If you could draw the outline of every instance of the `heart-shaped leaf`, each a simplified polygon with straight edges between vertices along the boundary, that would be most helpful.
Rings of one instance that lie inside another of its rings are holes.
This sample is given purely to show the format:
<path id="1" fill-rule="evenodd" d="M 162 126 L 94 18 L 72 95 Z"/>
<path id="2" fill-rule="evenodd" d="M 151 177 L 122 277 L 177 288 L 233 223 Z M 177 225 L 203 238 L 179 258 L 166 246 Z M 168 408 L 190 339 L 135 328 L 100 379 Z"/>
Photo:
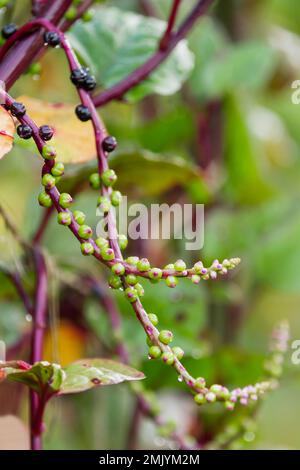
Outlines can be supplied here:
<path id="1" fill-rule="evenodd" d="M 72 44 L 81 57 L 93 72 L 101 85 L 105 88 L 111 87 L 144 63 L 157 49 L 159 41 L 166 26 L 166 22 L 153 18 L 147 17 L 130 12 L 123 11 L 117 8 L 109 8 L 103 7 L 96 11 L 93 19 L 90 23 L 77 22 L 69 34 Z M 152 93 L 164 95 L 170 95 L 178 91 L 183 83 L 188 77 L 194 65 L 194 56 L 190 51 L 185 40 L 182 40 L 177 46 L 168 59 L 145 80 L 126 94 L 126 99 L 132 102 L 137 101 Z"/>
<path id="2" fill-rule="evenodd" d="M 144 374 L 126 365 L 107 359 L 82 359 L 71 364 L 64 369 L 66 376 L 61 388 L 60 394 L 78 393 L 92 388 L 97 386 L 114 385 L 126 381 L 140 380 L 144 378 Z"/>
<path id="3" fill-rule="evenodd" d="M 14 122 L 10 114 L 0 105 L 0 159 L 11 150 L 13 144 L 15 128 Z"/>
<path id="4" fill-rule="evenodd" d="M 20 96 L 17 101 L 24 103 L 30 116 L 39 126 L 47 124 L 54 128 L 54 137 L 51 143 L 57 150 L 59 160 L 65 163 L 80 163 L 88 161 L 96 157 L 93 129 L 90 122 L 83 123 L 78 120 L 74 112 L 74 106 L 69 104 L 55 103 L 51 103 L 27 96 Z M 15 142 L 31 151 L 36 152 L 36 148 L 32 139 L 26 140 L 17 138 Z"/>

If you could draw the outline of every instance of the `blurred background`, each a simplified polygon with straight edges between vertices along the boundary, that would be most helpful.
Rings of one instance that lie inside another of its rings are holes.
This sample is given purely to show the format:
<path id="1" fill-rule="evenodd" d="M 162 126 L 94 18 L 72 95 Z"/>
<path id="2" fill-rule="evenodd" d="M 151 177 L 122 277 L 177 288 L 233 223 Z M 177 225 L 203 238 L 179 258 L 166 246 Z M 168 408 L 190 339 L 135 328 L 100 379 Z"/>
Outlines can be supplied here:
<path id="1" fill-rule="evenodd" d="M 221 383 L 231 387 L 256 382 L 261 374 L 273 326 L 281 319 L 289 319 L 292 340 L 300 339 L 300 157 L 300 104 L 292 103 L 292 83 L 300 78 L 300 4 L 298 0 L 220 0 L 215 3 L 210 15 L 202 19 L 190 34 L 181 58 L 189 72 L 178 71 L 184 84 L 174 84 L 167 73 L 165 85 L 140 90 L 128 97 L 128 103 L 112 103 L 102 109 L 101 114 L 111 134 L 117 137 L 120 149 L 110 162 L 119 175 L 118 188 L 127 193 L 131 202 L 205 203 L 205 244 L 200 252 L 186 252 L 182 241 L 130 241 L 126 254 L 149 258 L 152 264 L 161 266 L 181 257 L 190 265 L 199 259 L 205 262 L 238 256 L 243 260 L 240 267 L 226 279 L 202 283 L 198 286 L 182 281 L 174 291 L 163 284 L 145 286 L 144 307 L 159 316 L 161 327 L 173 329 L 177 344 L 185 350 L 184 363 L 194 376 L 204 375 L 209 383 Z M 288 351 L 281 387 L 264 400 L 254 420 L 243 410 L 230 414 L 217 405 L 198 408 L 170 368 L 148 359 L 144 334 L 121 293 L 112 292 L 122 316 L 122 335 L 130 351 L 130 364 L 147 374 L 143 384 L 161 404 L 164 418 L 178 421 L 181 429 L 205 443 L 245 414 L 244 431 L 233 448 L 300 448 L 299 366 L 291 364 L 292 350 Z M 93 260 L 82 257 L 71 234 L 57 224 L 54 215 L 42 239 L 52 277 L 49 293 L 49 317 L 44 358 L 65 364 L 84 356 L 115 357 L 114 340 L 105 310 L 97 298 L 82 289 L 82 279 L 91 275 L 104 280 L 107 273 Z M 172 448 L 173 444 L 145 418 L 136 419 L 136 401 L 127 384 L 54 400 L 47 409 L 45 447 L 51 449 Z M 83 182 L 95 163 L 85 156 L 85 148 L 93 154 L 93 142 L 78 130 L 76 159 L 73 153 L 73 106 L 79 101 L 68 78 L 69 74 L 62 51 L 51 49 L 10 91 L 14 97 L 22 96 L 39 124 L 57 125 L 57 140 L 62 153 L 65 149 L 69 163 L 61 189 L 77 188 L 75 206 L 85 211 L 92 226 L 96 225 L 96 194 Z M 118 34 L 126 34 L 126 15 L 134 12 L 148 17 L 149 9 L 157 18 L 167 19 L 170 0 L 128 1 L 107 1 L 95 8 L 95 18 L 89 23 L 78 23 L 69 34 L 84 64 L 91 66 L 101 87 L 112 85 L 120 72 L 111 68 L 118 60 Z M 23 237 L 30 239 L 36 231 L 44 212 L 38 205 L 41 162 L 33 150 L 17 140 L 13 150 L 0 161 L 0 201 Z M 27 360 L 31 320 L 6 276 L 0 272 L 0 338 L 6 342 L 9 356 Z M 0 265 L 21 273 L 29 293 L 33 286 L 33 276 L 18 243 L 0 219 Z M 17 415 L 25 422 L 27 418 L 26 393 L 15 386 L 0 386 L 0 415 Z M 28 17 L 28 2 L 23 0 L 10 12 L 1 11 L 3 25 L 9 17 L 21 25 Z M 61 102 L 71 105 L 56 113 L 30 98 L 50 102 Z M 113 24 L 113 7 L 124 10 L 120 28 L 107 28 Z M 184 0 L 179 14 L 182 18 L 195 2 Z M 148 23 L 139 34 L 150 34 L 156 27 Z M 4 442 L 0 432 L 0 447 L 22 445 Z M 128 40 L 128 48 L 137 46 L 137 38 Z M 100 35 L 89 37 L 90 27 Z M 155 47 L 155 33 L 148 46 Z M 171 88 L 182 88 L 170 96 Z"/>

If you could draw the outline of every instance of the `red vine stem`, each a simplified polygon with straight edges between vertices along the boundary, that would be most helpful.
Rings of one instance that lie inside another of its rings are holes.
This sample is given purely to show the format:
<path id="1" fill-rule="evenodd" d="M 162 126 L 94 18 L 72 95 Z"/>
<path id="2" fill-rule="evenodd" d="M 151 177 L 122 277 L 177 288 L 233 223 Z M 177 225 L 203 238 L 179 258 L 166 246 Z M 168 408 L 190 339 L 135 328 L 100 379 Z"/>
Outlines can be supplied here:
<path id="1" fill-rule="evenodd" d="M 102 106 L 113 100 L 119 100 L 132 88 L 144 80 L 167 58 L 177 45 L 188 33 L 192 28 L 197 20 L 203 15 L 215 0 L 199 0 L 191 12 L 183 22 L 174 35 L 167 34 L 167 39 L 164 41 L 163 48 L 159 48 L 146 62 L 125 78 L 109 89 L 93 97 L 93 100 L 96 107 Z M 175 13 L 175 18 L 171 20 L 171 25 L 173 28 L 173 23 L 176 17 L 178 5 L 173 13 Z"/>
<path id="2" fill-rule="evenodd" d="M 176 20 L 177 15 L 181 1 L 182 0 L 173 0 L 173 5 L 172 3 L 171 11 L 167 25 L 166 31 L 165 32 L 160 42 L 159 46 L 160 50 L 164 50 L 167 46 L 171 36 Z"/>

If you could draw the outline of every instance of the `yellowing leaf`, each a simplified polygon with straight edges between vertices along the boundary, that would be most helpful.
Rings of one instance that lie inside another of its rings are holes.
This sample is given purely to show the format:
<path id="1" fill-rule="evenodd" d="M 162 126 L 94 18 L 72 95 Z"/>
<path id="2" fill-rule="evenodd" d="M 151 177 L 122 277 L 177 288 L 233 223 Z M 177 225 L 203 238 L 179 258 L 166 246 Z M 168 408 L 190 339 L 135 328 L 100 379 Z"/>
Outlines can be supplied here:
<path id="1" fill-rule="evenodd" d="M 0 159 L 7 153 L 11 150 L 13 144 L 15 127 L 14 122 L 10 114 L 0 105 Z"/>
<path id="2" fill-rule="evenodd" d="M 95 148 L 95 140 L 91 122 L 83 122 L 79 121 L 75 114 L 74 110 L 75 106 L 68 104 L 46 102 L 27 96 L 21 96 L 17 100 L 25 104 L 29 115 L 39 126 L 47 124 L 54 128 L 54 136 L 50 143 L 55 147 L 57 151 L 59 161 L 66 163 L 80 163 L 88 161 L 95 158 L 96 153 Z M 23 146 L 34 149 L 32 139 L 25 141 L 20 139 L 18 143 Z"/>

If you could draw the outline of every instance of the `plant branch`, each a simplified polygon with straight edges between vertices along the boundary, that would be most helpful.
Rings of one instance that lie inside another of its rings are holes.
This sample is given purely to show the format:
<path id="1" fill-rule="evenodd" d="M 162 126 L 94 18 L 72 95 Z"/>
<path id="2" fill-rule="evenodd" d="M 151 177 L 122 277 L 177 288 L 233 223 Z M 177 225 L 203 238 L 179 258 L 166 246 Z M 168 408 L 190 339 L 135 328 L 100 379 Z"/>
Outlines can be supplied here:
<path id="1" fill-rule="evenodd" d="M 215 0 L 199 0 L 191 12 L 183 22 L 175 34 L 171 36 L 167 33 L 168 41 L 164 40 L 163 49 L 159 48 L 146 62 L 125 78 L 107 90 L 93 97 L 93 100 L 96 107 L 100 107 L 108 103 L 113 100 L 121 100 L 129 90 L 144 80 L 163 62 L 164 62 L 177 45 L 181 39 L 183 39 L 192 28 L 199 17 L 203 15 Z M 176 14 L 178 5 L 174 13 Z M 173 19 L 171 25 L 173 28 Z"/>
<path id="2" fill-rule="evenodd" d="M 160 42 L 159 47 L 160 50 L 164 50 L 167 46 L 170 40 L 176 20 L 178 11 L 181 3 L 181 0 L 173 0 L 173 3 L 171 9 L 170 15 L 167 23 L 167 27 L 165 32 Z"/>

